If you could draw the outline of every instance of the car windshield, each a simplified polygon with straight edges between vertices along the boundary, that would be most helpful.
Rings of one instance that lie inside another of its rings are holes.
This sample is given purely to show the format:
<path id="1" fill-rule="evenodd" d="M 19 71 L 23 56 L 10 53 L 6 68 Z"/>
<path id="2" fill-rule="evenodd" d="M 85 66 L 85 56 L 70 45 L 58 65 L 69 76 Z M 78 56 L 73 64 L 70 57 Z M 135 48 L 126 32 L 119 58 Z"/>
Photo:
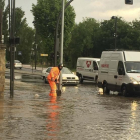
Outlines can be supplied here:
<path id="1" fill-rule="evenodd" d="M 64 67 L 63 66 L 62 73 L 65 74 L 72 74 L 72 73 L 68 68 Z"/>
<path id="2" fill-rule="evenodd" d="M 15 63 L 22 63 L 18 60 L 14 60 Z"/>
<path id="3" fill-rule="evenodd" d="M 140 73 L 140 62 L 125 62 L 126 72 L 129 73 Z"/>

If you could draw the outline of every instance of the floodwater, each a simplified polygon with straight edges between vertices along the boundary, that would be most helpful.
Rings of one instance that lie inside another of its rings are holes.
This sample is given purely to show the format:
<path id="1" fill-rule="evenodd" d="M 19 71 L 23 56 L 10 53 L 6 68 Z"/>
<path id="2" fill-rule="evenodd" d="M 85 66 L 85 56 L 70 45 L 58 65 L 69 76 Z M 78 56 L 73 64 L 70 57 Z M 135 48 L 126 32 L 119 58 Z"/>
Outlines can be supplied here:
<path id="1" fill-rule="evenodd" d="M 92 83 L 85 82 L 84 84 L 76 86 L 63 86 L 62 92 L 63 91 L 62 95 L 56 98 L 52 98 L 48 96 L 50 88 L 48 84 L 43 83 L 40 78 L 32 78 L 31 82 L 26 82 L 29 80 L 15 80 L 15 85 L 14 98 L 10 100 L 9 83 L 9 79 L 6 79 L 6 84 L 5 88 L 4 99 L 0 99 L 0 140 L 138 140 L 140 136 L 140 97 L 128 97 L 118 96 L 117 94 L 103 95 L 101 91 Z"/>

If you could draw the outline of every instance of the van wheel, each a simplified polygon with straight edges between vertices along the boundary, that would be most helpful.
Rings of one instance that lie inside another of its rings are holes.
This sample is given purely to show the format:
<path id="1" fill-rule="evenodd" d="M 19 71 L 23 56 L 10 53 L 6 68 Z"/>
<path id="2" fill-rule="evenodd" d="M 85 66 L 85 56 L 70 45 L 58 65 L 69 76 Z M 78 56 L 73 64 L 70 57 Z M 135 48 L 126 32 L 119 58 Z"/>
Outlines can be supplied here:
<path id="1" fill-rule="evenodd" d="M 82 76 L 81 74 L 79 77 L 79 83 L 81 83 L 82 85 L 83 81 Z"/>
<path id="2" fill-rule="evenodd" d="M 106 84 L 104 84 L 103 89 L 103 93 L 105 94 L 109 94 L 110 90 L 108 89 Z"/>
<path id="3" fill-rule="evenodd" d="M 123 85 L 122 90 L 122 95 L 126 97 L 130 95 L 129 94 L 125 85 L 124 87 Z"/>

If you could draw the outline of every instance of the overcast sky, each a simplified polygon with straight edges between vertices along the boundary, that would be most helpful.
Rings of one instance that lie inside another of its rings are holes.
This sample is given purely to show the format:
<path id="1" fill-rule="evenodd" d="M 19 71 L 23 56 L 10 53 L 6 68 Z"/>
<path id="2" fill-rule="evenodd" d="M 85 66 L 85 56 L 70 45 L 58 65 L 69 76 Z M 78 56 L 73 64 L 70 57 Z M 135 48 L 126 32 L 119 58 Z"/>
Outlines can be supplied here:
<path id="1" fill-rule="evenodd" d="M 75 22 L 77 23 L 82 22 L 83 18 L 87 17 L 90 18 L 94 18 L 99 21 L 108 20 L 113 16 L 117 16 L 121 17 L 125 20 L 127 21 L 131 21 L 136 19 L 140 19 L 140 0 L 133 0 L 133 5 L 127 5 L 125 4 L 125 0 L 72 0 L 74 1 L 70 4 L 74 7 L 76 15 L 76 17 Z M 24 12 L 25 10 L 25 17 L 27 18 L 27 22 L 29 26 L 33 27 L 32 20 L 33 22 L 33 16 L 30 10 L 32 9 L 32 3 L 36 4 L 37 2 L 37 0 L 16 0 L 16 7 L 21 7 Z M 7 1 L 9 0 L 4 0 Z"/>

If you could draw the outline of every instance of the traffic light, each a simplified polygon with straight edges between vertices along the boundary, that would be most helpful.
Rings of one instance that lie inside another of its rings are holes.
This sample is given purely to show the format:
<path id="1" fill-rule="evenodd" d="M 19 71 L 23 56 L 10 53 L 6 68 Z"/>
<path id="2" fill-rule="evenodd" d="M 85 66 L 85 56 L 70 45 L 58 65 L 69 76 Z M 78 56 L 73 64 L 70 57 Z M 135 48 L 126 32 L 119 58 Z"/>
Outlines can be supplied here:
<path id="1" fill-rule="evenodd" d="M 132 5 L 133 4 L 133 0 L 125 0 L 125 4 L 131 4 Z"/>
<path id="2" fill-rule="evenodd" d="M 20 38 L 9 38 L 9 43 L 12 44 L 19 44 L 20 42 Z"/>

